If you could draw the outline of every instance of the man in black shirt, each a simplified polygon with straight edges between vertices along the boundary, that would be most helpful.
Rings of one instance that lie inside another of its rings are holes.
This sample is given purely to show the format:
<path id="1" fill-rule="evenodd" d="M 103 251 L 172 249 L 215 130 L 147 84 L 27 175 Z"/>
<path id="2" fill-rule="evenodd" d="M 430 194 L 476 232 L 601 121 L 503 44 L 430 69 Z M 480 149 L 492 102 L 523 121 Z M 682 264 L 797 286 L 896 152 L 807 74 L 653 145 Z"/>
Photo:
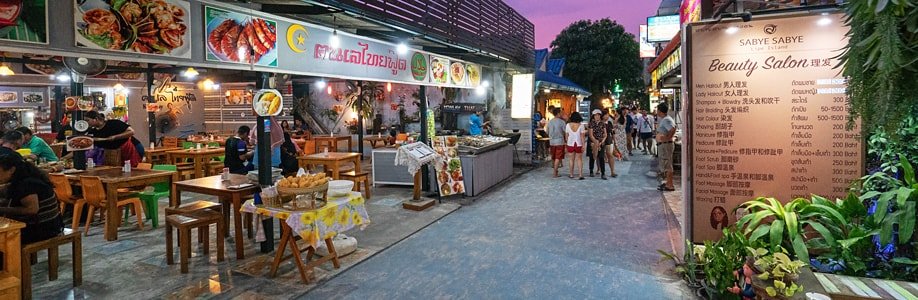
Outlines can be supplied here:
<path id="1" fill-rule="evenodd" d="M 21 156 L 16 150 L 20 149 L 22 145 L 23 137 L 22 133 L 14 130 L 6 133 L 0 139 L 0 156 L 14 154 L 21 157 Z"/>
<path id="2" fill-rule="evenodd" d="M 228 138 L 225 144 L 225 153 L 224 166 L 229 169 L 230 173 L 243 175 L 252 169 L 250 164 L 248 167 L 245 163 L 253 157 L 253 152 L 249 151 L 247 145 L 249 142 L 249 136 L 251 131 L 250 127 L 243 125 L 237 131 L 237 136 Z"/>
<path id="3" fill-rule="evenodd" d="M 90 127 L 87 131 L 88 135 L 93 137 L 94 141 L 94 145 L 105 150 L 121 149 L 121 161 L 130 161 L 132 167 L 136 167 L 141 160 L 141 155 L 134 144 L 139 144 L 139 141 L 135 142 L 133 129 L 129 125 L 122 121 L 118 120 L 105 120 L 101 113 L 94 111 L 88 111 L 83 114 L 84 120 L 88 122 Z"/>

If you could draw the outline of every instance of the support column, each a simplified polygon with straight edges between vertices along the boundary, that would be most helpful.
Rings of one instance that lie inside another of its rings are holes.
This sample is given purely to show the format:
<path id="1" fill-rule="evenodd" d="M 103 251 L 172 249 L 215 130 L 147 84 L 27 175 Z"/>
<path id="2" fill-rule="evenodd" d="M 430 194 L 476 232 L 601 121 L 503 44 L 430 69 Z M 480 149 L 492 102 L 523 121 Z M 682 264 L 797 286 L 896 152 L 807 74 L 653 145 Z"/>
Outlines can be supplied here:
<path id="1" fill-rule="evenodd" d="M 364 108 L 363 103 L 363 97 L 366 97 L 366 95 L 359 95 L 357 106 L 358 113 L 357 124 L 357 136 L 358 152 L 360 153 L 361 159 L 363 158 L 364 148 L 363 137 L 364 139 L 364 121 L 363 112 Z M 368 93 L 370 91 L 364 91 L 364 93 Z M 352 151 L 348 148 L 348 152 Z"/>
<path id="2" fill-rule="evenodd" d="M 270 117 L 266 117 L 258 116 L 256 128 L 258 160 L 258 178 L 260 186 L 267 186 L 272 184 L 271 172 L 272 168 L 271 163 L 271 135 L 270 131 L 271 125 L 271 121 Z M 274 250 L 274 226 L 273 218 L 267 218 L 262 221 L 265 235 L 265 241 L 260 243 L 260 249 L 261 253 L 268 253 Z M 260 90 L 268 87 L 268 82 L 269 74 L 262 72 L 256 72 L 256 89 Z"/>
<path id="3" fill-rule="evenodd" d="M 156 98 L 153 91 L 154 89 L 154 73 L 152 67 L 148 67 L 146 74 L 146 83 L 148 99 L 148 104 L 156 104 Z M 148 111 L 149 134 L 149 142 L 154 143 L 157 141 L 156 135 L 157 135 L 156 121 L 155 112 Z"/>
<path id="4" fill-rule="evenodd" d="M 75 169 L 85 170 L 87 162 L 86 155 L 86 151 L 73 151 L 73 165 Z M 70 123 L 72 130 L 72 135 L 75 136 L 85 135 L 85 132 L 79 132 L 76 130 L 74 125 L 76 121 L 82 120 L 83 116 L 83 112 L 77 109 L 70 113 Z M 78 98 L 83 96 L 83 83 L 74 81 L 78 77 L 72 74 L 71 86 L 70 84 L 71 96 Z"/>
<path id="5" fill-rule="evenodd" d="M 428 134 L 427 129 L 428 116 L 427 112 L 428 108 L 428 100 L 426 94 L 426 86 L 422 85 L 419 88 L 419 107 L 421 130 L 419 137 L 420 141 L 428 145 L 431 145 Z M 429 174 L 427 164 L 421 167 L 422 177 L 422 189 L 425 191 L 430 191 Z"/>

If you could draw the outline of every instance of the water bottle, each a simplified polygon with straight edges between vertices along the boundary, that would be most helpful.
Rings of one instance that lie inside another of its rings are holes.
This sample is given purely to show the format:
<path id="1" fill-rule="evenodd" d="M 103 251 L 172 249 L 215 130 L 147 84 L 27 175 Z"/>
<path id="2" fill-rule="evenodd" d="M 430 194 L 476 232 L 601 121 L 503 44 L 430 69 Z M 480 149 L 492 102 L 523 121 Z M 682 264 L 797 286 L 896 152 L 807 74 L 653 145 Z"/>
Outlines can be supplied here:
<path id="1" fill-rule="evenodd" d="M 123 171 L 123 172 L 127 173 L 131 172 L 131 167 L 130 160 L 126 160 L 125 162 L 124 160 Z"/>
<path id="2" fill-rule="evenodd" d="M 88 159 L 86 164 L 86 168 L 89 170 L 93 169 L 95 166 L 94 160 L 92 159 Z"/>

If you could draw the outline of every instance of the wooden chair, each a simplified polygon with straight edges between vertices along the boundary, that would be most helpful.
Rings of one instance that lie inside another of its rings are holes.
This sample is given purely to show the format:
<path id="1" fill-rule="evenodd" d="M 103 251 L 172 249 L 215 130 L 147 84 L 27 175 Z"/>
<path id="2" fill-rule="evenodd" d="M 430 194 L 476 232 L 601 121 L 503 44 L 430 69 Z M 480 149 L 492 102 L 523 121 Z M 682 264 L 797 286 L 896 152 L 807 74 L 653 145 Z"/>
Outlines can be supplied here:
<path id="1" fill-rule="evenodd" d="M 90 225 L 92 221 L 94 212 L 98 208 L 101 215 L 107 205 L 115 205 L 119 208 L 129 205 L 133 205 L 133 210 L 138 223 L 138 227 L 143 231 L 142 209 L 143 206 L 139 198 L 131 198 L 110 200 L 106 199 L 106 193 L 100 178 L 96 176 L 81 176 L 80 179 L 84 197 L 89 205 L 88 218 L 85 225 L 85 235 L 88 235 Z M 108 203 L 112 201 L 116 203 Z"/>
<path id="2" fill-rule="evenodd" d="M 216 205 L 209 208 L 196 210 L 182 214 L 170 214 L 167 211 L 166 222 L 166 248 L 167 264 L 171 265 L 174 264 L 173 253 L 173 227 L 179 232 L 180 266 L 181 273 L 188 273 L 188 261 L 190 257 L 191 249 L 191 230 L 197 227 L 199 240 L 203 242 L 203 254 L 209 254 L 209 227 L 212 223 L 216 225 L 216 233 L 217 261 L 221 263 L 224 259 L 224 237 L 226 234 L 226 223 L 221 212 L 222 205 L 214 203 Z"/>
<path id="3" fill-rule="evenodd" d="M 369 176 L 369 172 L 363 171 L 358 173 L 353 171 L 346 172 L 340 173 L 340 180 L 350 180 L 354 182 L 354 191 L 362 192 L 361 191 L 360 183 L 362 182 L 364 185 L 364 194 L 366 199 L 371 199 L 371 192 Z"/>
<path id="4" fill-rule="evenodd" d="M 316 152 L 316 144 L 315 140 L 310 139 L 306 139 L 308 140 L 305 140 L 302 148 L 303 152 L 302 154 L 305 155 L 315 154 Z"/>
<path id="5" fill-rule="evenodd" d="M 86 200 L 79 198 L 73 196 L 72 187 L 68 178 L 63 174 L 50 174 L 50 180 L 54 186 L 54 190 L 57 198 L 60 203 L 60 209 L 62 213 L 64 212 L 67 204 L 73 205 L 72 224 L 70 229 L 77 229 L 79 225 L 79 221 L 82 214 L 82 210 L 86 203 Z"/>
<path id="6" fill-rule="evenodd" d="M 72 257 L 73 286 L 76 287 L 82 285 L 82 248 L 80 231 L 68 229 L 64 228 L 63 234 L 46 240 L 25 245 L 22 249 L 21 262 L 21 271 L 22 275 L 21 282 L 22 299 L 31 299 L 31 258 L 38 252 L 42 250 L 48 250 L 48 275 L 49 281 L 57 280 L 59 263 L 58 250 L 59 246 L 71 243 L 73 259 Z"/>
<path id="7" fill-rule="evenodd" d="M 162 144 L 163 148 L 174 148 L 178 147 L 178 138 L 176 137 L 163 137 Z"/>

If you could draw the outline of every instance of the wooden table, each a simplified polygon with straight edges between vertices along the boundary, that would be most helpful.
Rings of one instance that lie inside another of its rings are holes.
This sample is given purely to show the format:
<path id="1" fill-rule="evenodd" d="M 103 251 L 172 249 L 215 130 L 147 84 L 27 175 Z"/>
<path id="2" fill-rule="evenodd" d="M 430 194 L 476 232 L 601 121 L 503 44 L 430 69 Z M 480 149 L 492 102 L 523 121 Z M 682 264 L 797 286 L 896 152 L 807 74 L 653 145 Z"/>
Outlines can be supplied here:
<path id="1" fill-rule="evenodd" d="M 168 161 L 168 151 L 180 150 L 183 148 L 177 147 L 158 147 L 160 148 L 148 149 L 145 150 L 145 155 L 147 162 L 152 163 L 156 163 L 161 162 Z"/>
<path id="2" fill-rule="evenodd" d="M 327 144 L 330 152 L 338 152 L 338 143 L 341 141 L 347 141 L 348 148 L 347 149 L 348 152 L 352 150 L 352 140 L 350 135 L 338 135 L 334 136 L 320 135 L 316 135 L 312 137 L 316 144 L 316 153 L 322 152 L 325 150 L 319 148 Z"/>
<path id="3" fill-rule="evenodd" d="M 330 170 L 332 173 L 332 178 L 336 180 L 340 178 L 340 168 L 342 163 L 350 162 L 354 163 L 354 171 L 358 173 L 361 172 L 360 158 L 361 154 L 355 153 L 330 152 L 326 154 L 320 153 L 297 157 L 300 168 L 301 167 L 307 168 L 314 165 L 323 165 L 326 170 Z"/>
<path id="4" fill-rule="evenodd" d="M 182 191 L 217 196 L 222 204 L 224 203 L 223 209 L 225 224 L 228 224 L 229 210 L 233 211 L 233 221 L 235 241 L 235 249 L 237 259 L 243 259 L 244 255 L 242 229 L 242 222 L 240 210 L 242 203 L 242 199 L 255 194 L 259 189 L 258 185 L 252 185 L 248 187 L 239 189 L 230 189 L 229 186 L 246 183 L 250 183 L 246 175 L 229 174 L 229 180 L 225 181 L 221 179 L 221 175 L 212 176 L 189 180 L 174 182 L 172 185 L 172 195 L 170 205 L 174 207 L 181 205 L 181 195 Z"/>
<path id="5" fill-rule="evenodd" d="M 187 139 L 188 142 L 197 143 L 202 143 L 200 144 L 205 145 L 208 143 L 219 143 L 219 145 L 224 146 L 225 146 L 226 140 L 228 137 L 222 137 L 216 136 L 215 135 L 214 140 L 206 139 L 208 138 L 203 138 Z"/>
<path id="6" fill-rule="evenodd" d="M 105 236 L 106 240 L 111 241 L 117 240 L 117 233 L 118 225 L 121 223 L 119 211 L 115 204 L 118 198 L 118 189 L 124 188 L 145 186 L 164 181 L 170 184 L 178 179 L 177 172 L 140 169 L 134 169 L 129 173 L 122 172 L 121 168 L 94 168 L 94 169 L 76 173 L 67 174 L 67 178 L 72 182 L 78 183 L 81 176 L 99 176 L 106 189 L 106 197 L 107 201 L 105 225 Z"/>
<path id="7" fill-rule="evenodd" d="M 364 138 L 365 141 L 369 142 L 372 148 L 384 147 L 388 145 L 389 136 L 369 136 Z M 382 142 L 382 145 L 378 146 L 376 145 L 380 142 Z"/>
<path id="8" fill-rule="evenodd" d="M 207 167 L 208 162 L 215 158 L 225 154 L 224 148 L 202 148 L 200 149 L 188 149 L 167 151 L 168 159 L 169 162 L 174 163 L 178 159 L 192 159 L 194 163 L 194 178 L 200 178 L 211 175 L 210 171 Z"/>
<path id="9" fill-rule="evenodd" d="M 7 225 L 0 225 L 0 252 L 4 253 L 3 258 L 3 268 L 0 272 L 0 299 L 19 299 L 21 296 L 21 278 L 22 274 L 21 269 L 21 229 L 25 227 L 24 223 L 0 217 L 0 223 L 4 223 Z"/>

